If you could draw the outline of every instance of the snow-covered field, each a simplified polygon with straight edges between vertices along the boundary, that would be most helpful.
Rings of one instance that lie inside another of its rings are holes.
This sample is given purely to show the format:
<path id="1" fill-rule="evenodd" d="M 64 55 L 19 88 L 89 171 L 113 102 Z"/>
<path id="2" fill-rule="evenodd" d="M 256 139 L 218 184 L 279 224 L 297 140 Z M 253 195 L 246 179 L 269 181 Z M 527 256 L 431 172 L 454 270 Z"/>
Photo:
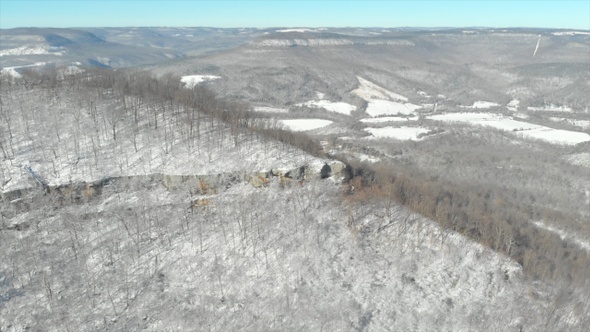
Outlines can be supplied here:
<path id="1" fill-rule="evenodd" d="M 415 110 L 421 108 L 421 106 L 416 105 L 409 103 L 402 103 L 393 101 L 376 99 L 369 100 L 366 112 L 369 116 L 374 117 L 385 115 L 409 115 L 415 112 Z"/>
<path id="2" fill-rule="evenodd" d="M 375 138 L 392 138 L 400 140 L 412 140 L 416 141 L 424 138 L 419 137 L 419 135 L 429 132 L 429 129 L 421 127 L 389 127 L 377 128 L 365 128 L 364 130 L 368 132 Z"/>
<path id="3" fill-rule="evenodd" d="M 451 122 L 463 122 L 475 125 L 479 125 L 491 127 L 502 130 L 513 132 L 517 135 L 527 138 L 538 139 L 557 144 L 573 145 L 584 142 L 590 141 L 590 135 L 580 132 L 561 130 L 539 125 L 529 123 L 521 121 L 517 121 L 498 114 L 486 113 L 449 113 L 429 116 L 428 118 L 433 120 Z"/>
<path id="4" fill-rule="evenodd" d="M 493 107 L 500 106 L 499 104 L 493 102 L 485 101 L 476 101 L 470 106 L 465 106 L 459 105 L 459 107 L 469 109 L 484 109 Z"/>
<path id="5" fill-rule="evenodd" d="M 279 123 L 283 125 L 288 129 L 292 131 L 305 131 L 312 130 L 324 127 L 329 125 L 333 123 L 333 122 L 329 120 L 319 119 L 291 119 L 287 120 L 280 120 Z"/>
<path id="6" fill-rule="evenodd" d="M 312 108 L 322 108 L 328 111 L 342 114 L 346 115 L 350 115 L 353 111 L 357 110 L 355 106 L 344 102 L 334 102 L 326 100 L 315 100 L 309 101 L 304 103 L 296 104 L 296 106 L 306 106 Z"/>
<path id="7" fill-rule="evenodd" d="M 524 137 L 543 140 L 552 143 L 568 145 L 574 145 L 579 143 L 586 142 L 590 141 L 590 135 L 586 133 L 555 129 L 542 126 L 537 127 L 539 128 L 533 128 L 529 130 L 518 131 L 517 135 L 518 134 Z"/>
<path id="8" fill-rule="evenodd" d="M 409 103 L 408 102 L 408 98 L 390 91 L 371 82 L 361 77 L 356 76 L 359 82 L 359 87 L 351 92 L 353 94 L 367 101 L 368 103 L 366 112 L 369 116 L 374 117 L 384 115 L 408 115 L 413 113 L 417 109 L 423 107 Z"/>
<path id="9" fill-rule="evenodd" d="M 364 123 L 375 123 L 394 122 L 418 121 L 419 117 L 418 116 L 408 117 L 388 116 L 384 117 L 369 118 L 361 119 L 360 121 Z"/>
<path id="10" fill-rule="evenodd" d="M 407 102 L 408 98 L 396 93 L 392 92 L 369 81 L 361 77 L 356 76 L 359 82 L 359 87 L 351 92 L 353 94 L 369 102 L 372 99 L 389 99 Z"/>
<path id="11" fill-rule="evenodd" d="M 220 78 L 219 76 L 209 75 L 187 75 L 182 77 L 181 78 L 181 82 L 184 83 L 186 88 L 191 88 L 202 82 L 214 80 Z"/>

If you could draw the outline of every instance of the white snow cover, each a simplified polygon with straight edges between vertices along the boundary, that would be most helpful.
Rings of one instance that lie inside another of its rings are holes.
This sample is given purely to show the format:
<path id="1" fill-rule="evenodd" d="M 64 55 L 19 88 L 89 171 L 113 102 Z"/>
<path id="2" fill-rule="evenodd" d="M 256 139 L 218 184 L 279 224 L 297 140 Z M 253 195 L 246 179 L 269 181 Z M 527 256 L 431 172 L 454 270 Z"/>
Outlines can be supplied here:
<path id="1" fill-rule="evenodd" d="M 271 113 L 288 113 L 288 110 L 283 108 L 267 107 L 259 106 L 261 107 L 255 107 L 252 109 L 256 112 Z"/>
<path id="2" fill-rule="evenodd" d="M 574 165 L 582 166 L 590 168 L 590 152 L 581 152 L 583 153 L 578 153 L 565 156 L 564 159 Z"/>
<path id="3" fill-rule="evenodd" d="M 42 66 L 46 65 L 46 62 L 37 62 L 37 63 L 29 65 L 15 66 L 2 68 L 1 72 L 0 70 L 0 75 L 5 75 L 10 76 L 15 78 L 19 78 L 23 75 L 21 75 L 15 69 L 33 67 L 38 66 Z"/>
<path id="4" fill-rule="evenodd" d="M 373 99 L 369 101 L 366 112 L 369 116 L 374 117 L 382 115 L 400 115 L 398 114 L 407 115 L 412 114 L 415 110 L 421 108 L 421 106 L 416 105 L 409 103 L 403 103 L 385 100 L 377 99 Z"/>
<path id="5" fill-rule="evenodd" d="M 64 71 L 64 74 L 68 75 L 72 75 L 84 72 L 84 70 L 75 65 L 69 65 L 71 66 L 66 67 Z"/>
<path id="6" fill-rule="evenodd" d="M 543 107 L 528 107 L 528 110 L 533 111 L 546 111 L 565 112 L 573 112 L 572 108 L 565 106 L 559 106 L 551 104 Z"/>
<path id="7" fill-rule="evenodd" d="M 590 121 L 588 120 L 579 120 L 566 118 L 556 117 L 552 117 L 548 118 L 552 121 L 557 122 L 563 122 L 579 127 L 586 129 L 590 129 Z"/>
<path id="8" fill-rule="evenodd" d="M 556 234 L 563 240 L 567 240 L 568 242 L 572 242 L 577 244 L 585 250 L 590 252 L 590 243 L 588 240 L 580 238 L 575 234 L 569 233 L 557 225 L 555 226 L 548 225 L 542 222 L 536 221 L 532 223 L 540 228 L 544 229 Z"/>
<path id="9" fill-rule="evenodd" d="M 407 102 L 408 98 L 390 91 L 375 84 L 361 77 L 356 76 L 359 82 L 359 87 L 351 92 L 352 94 L 356 95 L 361 98 L 368 101 L 372 99 L 390 99 Z"/>
<path id="10" fill-rule="evenodd" d="M 590 35 L 590 32 L 576 31 L 568 31 L 564 32 L 557 32 L 551 33 L 554 35 L 559 36 L 563 36 L 584 35 Z"/>
<path id="11" fill-rule="evenodd" d="M 539 128 L 535 128 L 531 130 L 523 131 L 519 132 L 520 135 L 527 137 L 544 140 L 553 143 L 569 145 L 573 145 L 584 142 L 590 141 L 590 135 L 582 132 L 578 132 L 572 131 L 555 129 L 547 127 L 539 126 Z"/>
<path id="12" fill-rule="evenodd" d="M 399 122 L 412 121 L 416 121 L 420 118 L 418 116 L 410 117 L 395 117 L 389 116 L 391 117 L 385 117 L 369 118 L 361 119 L 360 121 L 364 123 L 374 123 L 393 122 Z"/>
<path id="13" fill-rule="evenodd" d="M 359 83 L 359 87 L 351 92 L 353 94 L 367 101 L 368 103 L 366 111 L 369 116 L 374 117 L 382 115 L 405 115 L 412 114 L 417 109 L 422 107 L 407 102 L 408 98 L 385 89 L 367 80 L 357 76 Z"/>
<path id="14" fill-rule="evenodd" d="M 514 99 L 509 102 L 506 107 L 507 109 L 513 112 L 517 112 L 519 107 L 520 101 L 516 99 Z"/>
<path id="15" fill-rule="evenodd" d="M 483 101 L 475 101 L 472 106 L 465 106 L 459 105 L 461 108 L 476 109 L 491 108 L 489 107 L 501 106 L 498 104 L 493 102 Z"/>
<path id="16" fill-rule="evenodd" d="M 423 139 L 418 137 L 418 135 L 426 133 L 430 130 L 422 127 L 384 127 L 382 128 L 365 128 L 365 132 L 366 131 L 370 133 L 376 138 L 393 138 L 401 140 L 413 140 L 415 141 Z"/>
<path id="17" fill-rule="evenodd" d="M 277 30 L 276 32 L 286 33 L 289 32 L 302 32 L 300 33 L 309 32 L 314 32 L 317 30 L 305 28 L 292 28 L 290 29 L 285 29 Z"/>
<path id="18" fill-rule="evenodd" d="M 6 56 L 17 55 L 17 56 L 22 55 L 50 55 L 48 54 L 55 55 L 63 55 L 63 51 L 56 51 L 52 49 L 49 49 L 45 47 L 39 47 L 23 46 L 18 48 L 8 49 L 0 51 L 0 57 Z"/>
<path id="19" fill-rule="evenodd" d="M 189 75 L 181 77 L 181 82 L 185 83 L 185 87 L 187 88 L 191 88 L 198 84 L 202 82 L 214 80 L 220 78 L 219 76 L 209 75 Z"/>
<path id="20" fill-rule="evenodd" d="M 320 46 L 332 46 L 351 45 L 355 44 L 350 40 L 344 39 L 331 38 L 326 39 L 266 39 L 258 43 L 258 44 L 262 46 L 279 47 L 289 47 L 294 45 L 301 46 L 313 46 L 311 47 Z"/>
<path id="21" fill-rule="evenodd" d="M 364 161 L 368 162 L 375 163 L 380 161 L 380 158 L 375 157 L 368 155 L 360 153 L 355 154 L 355 155 L 360 161 Z"/>
<path id="22" fill-rule="evenodd" d="M 355 106 L 347 103 L 341 102 L 333 102 L 326 100 L 319 100 L 317 101 L 310 101 L 303 103 L 296 104 L 296 106 L 305 106 L 313 108 L 323 108 L 328 111 L 342 114 L 346 115 L 350 115 L 353 111 L 357 110 Z"/>
<path id="23" fill-rule="evenodd" d="M 333 123 L 333 122 L 329 120 L 319 119 L 291 119 L 289 120 L 280 120 L 279 123 L 283 125 L 292 131 L 305 131 L 312 130 L 324 127 L 329 125 Z"/>
<path id="24" fill-rule="evenodd" d="M 580 132 L 561 130 L 511 119 L 498 114 L 484 113 L 450 113 L 430 116 L 428 118 L 434 120 L 452 122 L 465 122 L 470 124 L 487 126 L 502 130 L 515 132 L 520 136 L 528 138 L 540 139 L 552 143 L 559 144 L 574 145 L 583 142 L 590 141 L 590 135 Z"/>
<path id="25" fill-rule="evenodd" d="M 15 78 L 19 78 L 23 75 L 19 74 L 15 69 L 18 67 L 4 67 L 6 68 L 2 68 L 0 72 L 0 75 L 5 76 L 9 76 Z"/>

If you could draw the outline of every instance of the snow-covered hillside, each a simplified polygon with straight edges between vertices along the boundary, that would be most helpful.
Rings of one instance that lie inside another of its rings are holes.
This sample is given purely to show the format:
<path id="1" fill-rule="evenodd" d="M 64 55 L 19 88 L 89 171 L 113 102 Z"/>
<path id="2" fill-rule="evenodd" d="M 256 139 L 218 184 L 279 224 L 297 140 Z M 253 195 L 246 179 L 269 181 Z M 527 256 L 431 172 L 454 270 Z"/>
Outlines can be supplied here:
<path id="1" fill-rule="evenodd" d="M 331 180 L 311 180 L 301 185 L 281 186 L 278 180 L 271 180 L 268 187 L 258 189 L 246 183 L 238 183 L 229 188 L 209 187 L 207 192 L 198 192 L 197 188 L 181 187 L 171 191 L 148 180 L 142 185 L 114 182 L 85 203 L 67 204 L 47 214 L 53 203 L 38 196 L 35 210 L 14 216 L 5 222 L 20 224 L 23 229 L 0 232 L 5 259 L 0 262 L 3 295 L 0 310 L 0 327 L 5 330 L 70 328 L 74 330 L 158 330 L 173 327 L 179 330 L 203 329 L 218 330 L 350 330 L 383 331 L 394 327 L 404 330 L 452 330 L 541 329 L 545 326 L 567 327 L 578 322 L 578 313 L 555 325 L 553 320 L 568 312 L 544 303 L 548 295 L 543 287 L 527 287 L 518 264 L 453 232 L 441 230 L 438 225 L 394 205 L 342 202 L 340 184 Z"/>

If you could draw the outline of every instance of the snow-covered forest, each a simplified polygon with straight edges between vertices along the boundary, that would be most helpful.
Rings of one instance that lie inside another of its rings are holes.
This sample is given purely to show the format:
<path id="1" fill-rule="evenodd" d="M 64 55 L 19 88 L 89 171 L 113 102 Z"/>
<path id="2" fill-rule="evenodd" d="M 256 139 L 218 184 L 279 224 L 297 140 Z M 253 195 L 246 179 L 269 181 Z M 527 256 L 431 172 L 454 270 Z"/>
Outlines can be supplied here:
<path id="1" fill-rule="evenodd" d="M 204 86 L 185 87 L 176 76 L 155 77 L 140 71 L 85 70 L 73 72 L 58 68 L 44 72 L 26 71 L 22 77 L 2 80 L 0 145 L 2 149 L 0 235 L 3 258 L 0 262 L 0 330 L 46 330 L 216 330 L 422 330 L 581 330 L 590 323 L 587 276 L 587 251 L 549 231 L 519 222 L 520 206 L 487 189 L 454 186 L 403 168 L 363 163 L 325 154 L 320 143 L 308 136 L 284 130 L 278 122 L 252 112 L 247 104 L 222 100 Z M 328 163 L 332 170 L 326 177 L 320 170 Z"/>

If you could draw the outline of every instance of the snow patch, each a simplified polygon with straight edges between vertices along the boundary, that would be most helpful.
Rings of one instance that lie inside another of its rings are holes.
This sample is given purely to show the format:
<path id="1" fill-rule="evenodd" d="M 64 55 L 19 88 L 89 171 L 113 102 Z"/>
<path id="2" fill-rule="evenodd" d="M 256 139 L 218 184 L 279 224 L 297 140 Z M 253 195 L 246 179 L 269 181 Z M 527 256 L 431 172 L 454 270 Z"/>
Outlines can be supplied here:
<path id="1" fill-rule="evenodd" d="M 315 32 L 316 30 L 305 28 L 293 28 L 289 29 L 286 29 L 276 30 L 276 32 L 284 33 L 293 32 L 298 32 L 302 33 L 307 32 Z"/>
<path id="2" fill-rule="evenodd" d="M 452 122 L 463 122 L 475 125 L 479 125 L 491 127 L 502 130 L 515 132 L 519 136 L 527 138 L 540 139 L 552 143 L 558 144 L 573 145 L 584 142 L 590 141 L 590 135 L 580 132 L 561 130 L 511 119 L 498 114 L 484 113 L 450 113 L 430 116 L 428 118 L 434 120 Z"/>
<path id="3" fill-rule="evenodd" d="M 385 127 L 381 128 L 365 128 L 364 130 L 370 133 L 375 138 L 393 138 L 401 140 L 412 140 L 417 141 L 423 139 L 422 137 L 419 137 L 419 135 L 429 133 L 429 129 L 421 127 Z"/>
<path id="4" fill-rule="evenodd" d="M 350 115 L 350 113 L 356 110 L 356 107 L 347 103 L 341 102 L 333 102 L 326 100 L 319 100 L 317 101 L 310 101 L 303 103 L 296 104 L 296 106 L 305 106 L 313 108 L 323 108 L 328 111 L 342 114 L 346 115 Z"/>
<path id="5" fill-rule="evenodd" d="M 312 130 L 324 127 L 329 125 L 333 123 L 333 122 L 329 120 L 319 119 L 292 119 L 288 120 L 280 120 L 279 123 L 283 125 L 288 129 L 292 131 L 305 131 Z"/>
<path id="6" fill-rule="evenodd" d="M 359 87 L 351 92 L 353 94 L 369 102 L 372 99 L 389 99 L 407 102 L 408 98 L 390 91 L 375 84 L 361 77 L 356 76 L 359 82 Z"/>
<path id="7" fill-rule="evenodd" d="M 493 102 L 483 101 L 475 101 L 472 106 L 464 106 L 460 105 L 458 106 L 462 108 L 473 109 L 482 109 L 489 108 L 493 107 L 500 106 L 499 104 Z"/>
<path id="8" fill-rule="evenodd" d="M 574 165 L 582 166 L 590 168 L 590 152 L 581 152 L 583 153 L 578 153 L 569 155 L 564 157 L 564 159 Z"/>
<path id="9" fill-rule="evenodd" d="M 539 139 L 553 143 L 568 145 L 575 145 L 579 143 L 590 141 L 590 135 L 586 133 L 581 132 L 577 132 L 565 130 L 555 129 L 547 127 L 539 126 L 539 128 L 535 128 L 530 130 L 519 132 L 523 136 L 536 139 Z"/>
<path id="10" fill-rule="evenodd" d="M 560 228 L 551 226 L 538 221 L 532 223 L 538 227 L 546 230 L 556 234 L 564 241 L 571 242 L 575 243 L 585 250 L 590 252 L 590 242 L 581 239 L 574 234 L 569 233 L 564 230 Z"/>
<path id="11" fill-rule="evenodd" d="M 413 116 L 415 117 L 383 117 L 371 118 L 361 119 L 360 121 L 364 123 L 374 123 L 395 122 L 416 121 L 420 118 L 417 116 Z"/>
<path id="12" fill-rule="evenodd" d="M 355 44 L 350 40 L 344 39 L 330 38 L 326 39 L 267 39 L 258 43 L 262 46 L 275 47 L 281 47 L 304 46 L 312 47 L 321 46 L 334 46 L 351 45 Z"/>
<path id="13" fill-rule="evenodd" d="M 375 163 L 380 161 L 380 158 L 374 157 L 366 154 L 358 153 L 357 152 L 356 157 L 360 160 L 358 161 L 366 162 Z"/>
<path id="14" fill-rule="evenodd" d="M 0 51 L 0 57 L 7 56 L 11 56 L 34 55 L 58 55 L 60 56 L 64 54 L 64 52 L 53 48 L 49 49 L 46 47 L 37 47 L 23 46 L 18 48 L 8 49 Z"/>
<path id="15" fill-rule="evenodd" d="M 509 102 L 506 107 L 507 109 L 513 112 L 517 112 L 519 107 L 520 101 L 515 99 Z"/>
<path id="16" fill-rule="evenodd" d="M 0 70 L 0 75 L 5 76 L 9 76 L 15 78 L 19 78 L 23 76 L 15 70 L 18 69 L 23 68 L 27 68 L 46 65 L 46 62 L 37 62 L 37 63 L 29 65 L 15 66 L 2 68 L 1 72 Z"/>
<path id="17" fill-rule="evenodd" d="M 558 117 L 552 117 L 548 118 L 552 121 L 557 122 L 564 122 L 570 124 L 574 126 L 580 127 L 584 129 L 590 129 L 590 121 L 588 120 L 579 120 L 566 118 Z"/>
<path id="18" fill-rule="evenodd" d="M 568 31 L 564 32 L 556 32 L 552 33 L 553 35 L 558 36 L 565 36 L 582 35 L 590 35 L 590 32 L 576 31 Z"/>
<path id="19" fill-rule="evenodd" d="M 366 112 L 369 116 L 374 117 L 382 115 L 400 115 L 398 114 L 407 115 L 412 114 L 415 110 L 421 108 L 421 106 L 416 105 L 409 103 L 403 103 L 385 100 L 373 99 L 369 101 Z"/>
<path id="20" fill-rule="evenodd" d="M 198 84 L 207 81 L 209 81 L 221 78 L 222 77 L 211 75 L 189 75 L 181 77 L 181 82 L 184 83 L 186 88 L 192 88 Z"/>
<path id="21" fill-rule="evenodd" d="M 528 107 L 528 110 L 533 111 L 545 111 L 564 112 L 572 112 L 572 109 L 566 106 L 559 106 L 551 104 L 541 107 Z"/>

